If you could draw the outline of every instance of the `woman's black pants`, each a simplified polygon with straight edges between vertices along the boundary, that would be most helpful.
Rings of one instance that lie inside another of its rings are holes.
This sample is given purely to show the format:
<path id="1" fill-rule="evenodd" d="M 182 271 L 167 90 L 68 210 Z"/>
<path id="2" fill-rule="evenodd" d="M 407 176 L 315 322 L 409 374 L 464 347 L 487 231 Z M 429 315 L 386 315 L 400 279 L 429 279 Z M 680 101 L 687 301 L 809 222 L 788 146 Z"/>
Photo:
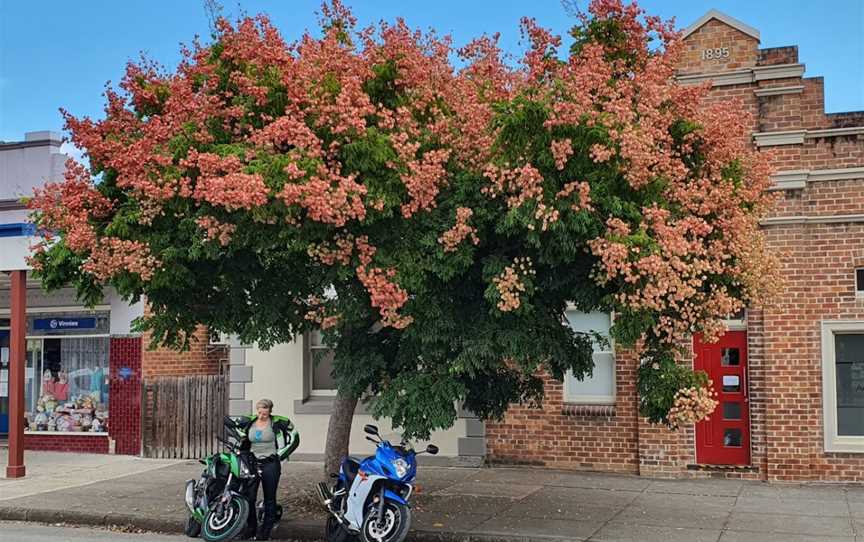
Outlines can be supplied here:
<path id="1" fill-rule="evenodd" d="M 260 484 L 263 488 L 263 493 L 264 515 L 262 528 L 270 530 L 275 522 L 276 506 L 276 497 L 279 480 L 281 473 L 281 467 L 279 459 L 275 457 L 264 460 L 259 460 L 258 463 L 261 471 Z M 257 516 L 256 503 L 258 491 L 259 481 L 256 480 L 250 487 L 248 499 L 250 504 L 250 511 L 247 524 L 250 530 L 257 528 Z"/>

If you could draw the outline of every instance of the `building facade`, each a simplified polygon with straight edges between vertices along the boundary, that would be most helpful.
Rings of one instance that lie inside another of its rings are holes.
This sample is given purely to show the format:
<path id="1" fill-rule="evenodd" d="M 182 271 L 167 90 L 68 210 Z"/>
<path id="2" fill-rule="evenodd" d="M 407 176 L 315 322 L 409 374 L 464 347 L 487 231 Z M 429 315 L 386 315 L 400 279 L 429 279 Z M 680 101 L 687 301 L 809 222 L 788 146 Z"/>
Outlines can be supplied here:
<path id="1" fill-rule="evenodd" d="M 637 415 L 636 360 L 631 352 L 596 352 L 596 373 L 585 381 L 546 382 L 546 401 L 541 409 L 514 406 L 502 422 L 486 424 L 486 444 L 489 461 L 673 477 L 725 476 L 775 481 L 787 480 L 864 482 L 864 112 L 825 114 L 824 85 L 821 77 L 804 77 L 805 67 L 799 60 L 797 46 L 759 49 L 759 31 L 713 9 L 684 31 L 685 49 L 678 77 L 682 85 L 712 81 L 711 101 L 740 100 L 753 115 L 753 145 L 776 165 L 773 189 L 779 201 L 763 225 L 769 246 L 781 257 L 785 294 L 775 306 L 746 311 L 741 319 L 728 322 L 729 331 L 715 346 L 694 342 L 687 362 L 709 373 L 721 401 L 710 420 L 678 432 L 650 425 Z M 609 315 L 570 315 L 571 324 L 578 329 L 608 330 Z"/>
<path id="2" fill-rule="evenodd" d="M 132 331 L 132 321 L 143 315 L 144 303 L 129 304 L 109 289 L 102 304 L 87 308 L 77 300 L 74 289 L 66 288 L 50 293 L 43 291 L 39 281 L 30 276 L 26 283 L 24 399 L 23 412 L 26 419 L 24 441 L 26 449 L 139 455 L 141 451 L 142 385 L 146 379 L 169 375 L 216 374 L 222 372 L 221 349 L 210 349 L 206 332 L 199 332 L 189 351 L 181 353 L 168 350 L 145 348 L 151 338 Z M 61 150 L 62 141 L 59 134 L 45 131 L 26 133 L 24 141 L 0 143 L 0 435 L 10 430 L 10 399 L 9 395 L 11 283 L 8 272 L 28 269 L 26 261 L 30 246 L 37 238 L 21 198 L 33 195 L 34 188 L 63 179 L 67 157 Z"/>
<path id="3" fill-rule="evenodd" d="M 292 457 L 302 460 L 322 460 L 331 410 L 336 393 L 335 384 L 331 375 L 332 360 L 318 333 L 300 335 L 293 343 L 277 345 L 266 351 L 251 345 L 232 344 L 230 351 L 230 414 L 250 413 L 259 398 L 268 398 L 274 401 L 276 412 L 292 419 L 301 435 L 301 444 Z M 475 466 L 482 463 L 484 454 L 483 424 L 470 413 L 461 411 L 455 425 L 447 430 L 434 432 L 428 441 L 440 447 L 438 456 L 422 456 L 423 463 L 460 466 Z M 378 425 L 382 435 L 397 433 L 387 419 L 375 420 L 361 401 L 357 406 L 353 422 L 349 448 L 352 454 L 367 455 L 373 450 L 363 431 L 363 425 L 370 423 Z M 426 442 L 414 443 L 418 450 L 426 447 Z"/>

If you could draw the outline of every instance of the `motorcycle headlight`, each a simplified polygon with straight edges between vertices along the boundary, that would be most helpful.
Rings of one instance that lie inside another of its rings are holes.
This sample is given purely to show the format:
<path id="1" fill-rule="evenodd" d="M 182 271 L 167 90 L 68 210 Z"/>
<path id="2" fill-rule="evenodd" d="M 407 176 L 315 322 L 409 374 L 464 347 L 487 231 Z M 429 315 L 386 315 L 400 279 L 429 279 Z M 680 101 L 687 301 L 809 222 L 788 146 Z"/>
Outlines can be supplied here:
<path id="1" fill-rule="evenodd" d="M 396 473 L 399 478 L 404 478 L 408 472 L 409 468 L 408 464 L 405 460 L 401 458 L 396 458 L 392 463 L 393 468 L 395 469 Z"/>
<path id="2" fill-rule="evenodd" d="M 241 460 L 240 463 L 240 476 L 245 478 L 249 478 L 253 476 L 251 471 L 246 461 Z"/>

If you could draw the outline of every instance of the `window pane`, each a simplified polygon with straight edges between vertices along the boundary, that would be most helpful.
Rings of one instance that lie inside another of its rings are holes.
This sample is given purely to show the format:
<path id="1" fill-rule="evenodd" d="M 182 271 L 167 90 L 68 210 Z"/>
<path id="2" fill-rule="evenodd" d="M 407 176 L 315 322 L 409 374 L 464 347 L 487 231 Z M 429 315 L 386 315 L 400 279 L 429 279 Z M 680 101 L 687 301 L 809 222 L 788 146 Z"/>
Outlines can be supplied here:
<path id="1" fill-rule="evenodd" d="M 856 269 L 856 291 L 864 293 L 864 268 Z"/>
<path id="2" fill-rule="evenodd" d="M 741 403 L 737 402 L 723 402 L 723 420 L 741 420 Z"/>
<path id="3" fill-rule="evenodd" d="M 740 365 L 740 353 L 738 348 L 721 348 L 721 364 L 724 366 L 736 366 Z"/>
<path id="4" fill-rule="evenodd" d="M 838 436 L 864 436 L 864 334 L 835 334 L 835 340 L 838 431 Z"/>
<path id="5" fill-rule="evenodd" d="M 569 371 L 565 379 L 567 396 L 565 400 L 579 401 L 581 397 L 590 397 L 596 400 L 603 398 L 610 400 L 614 398 L 614 355 L 606 353 L 598 353 L 593 356 L 595 365 L 593 375 L 585 377 L 582 381 L 577 380 Z"/>
<path id="6" fill-rule="evenodd" d="M 731 429 L 724 429 L 724 441 L 723 443 L 724 447 L 740 447 L 742 440 L 742 430 L 737 428 Z"/>
<path id="7" fill-rule="evenodd" d="M 574 331 L 581 332 L 595 332 L 608 338 L 610 327 L 610 314 L 601 312 L 583 313 L 576 311 L 569 311 L 565 314 L 569 324 Z M 608 347 L 594 343 L 595 351 L 608 350 Z"/>
<path id="8" fill-rule="evenodd" d="M 740 377 L 736 375 L 723 375 L 722 380 L 722 392 L 740 392 Z"/>
<path id="9" fill-rule="evenodd" d="M 27 415 L 31 431 L 81 431 L 106 432 L 109 415 L 109 356 L 110 340 L 106 337 L 53 337 L 42 340 L 30 340 L 27 344 L 27 372 L 32 371 L 33 376 L 25 393 L 25 400 L 29 400 Z"/>
<path id="10" fill-rule="evenodd" d="M 595 343 L 593 360 L 595 365 L 592 375 L 588 375 L 582 380 L 577 380 L 569 371 L 565 378 L 565 400 L 575 402 L 609 402 L 614 401 L 615 393 L 615 362 L 614 355 L 609 352 L 610 346 Z M 611 321 L 609 314 L 600 312 L 584 313 L 576 311 L 567 311 L 566 316 L 569 324 L 576 332 L 595 332 L 608 338 Z"/>
<path id="11" fill-rule="evenodd" d="M 313 369 L 312 374 L 312 390 L 331 390 L 338 389 L 332 376 L 333 362 L 335 354 L 332 350 L 324 348 L 313 348 L 311 352 Z"/>

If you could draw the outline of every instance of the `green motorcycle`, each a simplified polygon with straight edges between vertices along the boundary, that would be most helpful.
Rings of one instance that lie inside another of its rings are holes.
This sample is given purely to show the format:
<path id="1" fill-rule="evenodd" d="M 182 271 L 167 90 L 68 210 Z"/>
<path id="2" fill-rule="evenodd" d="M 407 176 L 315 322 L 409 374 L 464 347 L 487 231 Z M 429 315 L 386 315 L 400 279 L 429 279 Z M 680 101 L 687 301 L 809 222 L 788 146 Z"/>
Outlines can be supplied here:
<path id="1" fill-rule="evenodd" d="M 225 416 L 224 423 L 228 440 L 217 437 L 225 446 L 227 450 L 212 455 L 203 460 L 198 460 L 205 466 L 199 480 L 188 480 L 186 487 L 185 500 L 190 513 L 185 529 L 185 534 L 190 537 L 200 537 L 209 542 L 223 542 L 231 540 L 244 531 L 249 514 L 258 512 L 250 510 L 247 498 L 251 486 L 260 475 L 255 458 L 250 452 L 240 450 L 241 435 L 238 430 L 238 423 L 230 417 Z"/>

